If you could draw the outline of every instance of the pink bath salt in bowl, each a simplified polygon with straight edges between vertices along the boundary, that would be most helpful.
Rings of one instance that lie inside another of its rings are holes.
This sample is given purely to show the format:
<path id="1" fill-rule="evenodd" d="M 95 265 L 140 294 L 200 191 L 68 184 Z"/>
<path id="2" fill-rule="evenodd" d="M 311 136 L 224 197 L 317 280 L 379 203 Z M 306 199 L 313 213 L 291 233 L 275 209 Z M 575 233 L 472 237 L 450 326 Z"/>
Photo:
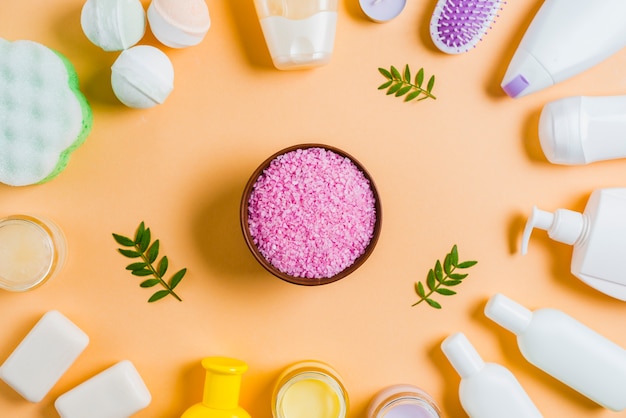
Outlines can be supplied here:
<path id="1" fill-rule="evenodd" d="M 376 189 L 368 173 L 351 157 L 344 152 L 328 146 L 315 144 L 307 144 L 288 148 L 277 153 L 264 162 L 250 178 L 242 200 L 242 226 L 248 245 L 259 262 L 269 271 L 280 278 L 296 284 L 312 285 L 330 283 L 348 275 L 364 262 L 372 251 L 380 230 L 380 205 Z"/>

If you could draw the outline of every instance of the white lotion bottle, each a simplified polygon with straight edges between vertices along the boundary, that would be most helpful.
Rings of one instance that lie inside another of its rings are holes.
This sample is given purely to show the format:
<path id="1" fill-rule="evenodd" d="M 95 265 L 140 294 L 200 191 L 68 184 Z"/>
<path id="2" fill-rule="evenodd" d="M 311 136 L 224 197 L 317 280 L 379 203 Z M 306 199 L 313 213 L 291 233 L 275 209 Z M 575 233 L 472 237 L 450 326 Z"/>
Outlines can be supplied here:
<path id="1" fill-rule="evenodd" d="M 484 362 L 476 350 L 463 333 L 457 333 L 449 336 L 441 343 L 441 348 L 444 353 L 461 378 L 459 393 L 460 400 L 464 409 L 471 418 L 542 418 L 541 414 L 515 377 L 507 368 L 495 363 Z"/>
<path id="2" fill-rule="evenodd" d="M 626 188 L 607 188 L 594 190 L 591 194 L 583 213 L 565 209 L 558 209 L 553 213 L 539 209 L 535 206 L 524 230 L 522 241 L 522 254 L 526 254 L 531 233 L 535 228 L 546 230 L 551 239 L 573 246 L 571 269 L 572 274 L 588 285 L 614 298 L 626 301 L 626 275 L 623 264 L 626 247 Z"/>
<path id="3" fill-rule="evenodd" d="M 502 82 L 502 88 L 510 97 L 520 97 L 538 91 L 576 75 L 596 65 L 626 46 L 626 25 L 623 20 L 626 15 L 626 2 L 622 0 L 545 0 L 524 35 L 510 63 Z"/>
<path id="4" fill-rule="evenodd" d="M 547 103 L 543 108 L 540 116 L 538 133 L 541 146 L 546 157 L 551 163 L 567 165 L 580 165 L 600 161 L 626 157 L 626 96 L 608 96 L 598 97 L 576 96 L 557 100 Z"/>
<path id="5" fill-rule="evenodd" d="M 327 64 L 330 60 L 333 52 L 337 21 L 337 12 L 338 0 L 254 0 L 255 6 L 267 46 L 269 50 L 274 65 L 277 69 L 286 70 L 311 68 Z"/>
<path id="6" fill-rule="evenodd" d="M 532 364 L 602 406 L 614 411 L 620 411 L 626 408 L 626 350 L 559 310 L 547 308 L 532 311 L 501 294 L 496 294 L 490 299 L 485 308 L 486 316 L 516 335 L 519 348 L 524 357 Z"/>

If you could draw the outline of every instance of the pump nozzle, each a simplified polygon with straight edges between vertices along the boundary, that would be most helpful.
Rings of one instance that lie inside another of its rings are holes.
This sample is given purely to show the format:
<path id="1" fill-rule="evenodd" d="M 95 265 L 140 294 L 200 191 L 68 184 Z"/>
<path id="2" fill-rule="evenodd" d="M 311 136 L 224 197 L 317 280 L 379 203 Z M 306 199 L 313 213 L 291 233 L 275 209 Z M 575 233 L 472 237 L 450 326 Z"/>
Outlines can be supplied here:
<path id="1" fill-rule="evenodd" d="M 541 229 L 546 230 L 552 225 L 554 217 L 552 213 L 540 210 L 537 206 L 533 206 L 531 215 L 527 221 L 523 234 L 522 241 L 521 251 L 522 255 L 526 255 L 528 250 L 528 243 L 532 232 L 535 227 Z"/>
<path id="2" fill-rule="evenodd" d="M 530 236 L 534 228 L 542 229 L 547 231 L 550 238 L 556 241 L 572 245 L 577 241 L 584 231 L 585 221 L 583 214 L 573 211 L 565 209 L 558 209 L 553 213 L 541 210 L 534 206 L 531 215 L 526 224 L 523 234 L 521 251 L 523 256 L 527 253 Z"/>

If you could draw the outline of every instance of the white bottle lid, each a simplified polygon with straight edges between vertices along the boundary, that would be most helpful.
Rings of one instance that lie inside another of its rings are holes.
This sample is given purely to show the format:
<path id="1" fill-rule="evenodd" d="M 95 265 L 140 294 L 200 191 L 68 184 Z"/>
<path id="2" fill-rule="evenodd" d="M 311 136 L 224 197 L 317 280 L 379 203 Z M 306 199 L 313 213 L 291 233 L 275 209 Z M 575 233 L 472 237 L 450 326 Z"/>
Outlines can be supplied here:
<path id="1" fill-rule="evenodd" d="M 517 335 L 523 333 L 530 323 L 532 318 L 532 311 L 505 296 L 501 294 L 495 294 L 488 302 L 485 308 L 485 315 L 492 320 L 501 326 Z"/>
<path id="2" fill-rule="evenodd" d="M 530 236 L 534 228 L 542 229 L 547 231 L 550 238 L 556 241 L 571 245 L 575 243 L 584 232 L 586 223 L 584 217 L 581 213 L 565 209 L 558 209 L 553 213 L 541 210 L 534 206 L 532 213 L 527 222 L 523 234 L 521 251 L 524 256 L 527 253 Z"/>
<path id="3" fill-rule="evenodd" d="M 581 105 L 582 97 L 571 97 L 554 101 L 545 105 L 540 116 L 538 133 L 541 146 L 546 157 L 551 163 L 568 165 L 587 164 L 582 144 L 581 121 Z"/>
<path id="4" fill-rule="evenodd" d="M 451 335 L 444 340 L 441 345 L 442 350 L 454 368 L 463 379 L 475 374 L 485 367 L 485 364 L 479 354 L 464 334 L 459 332 Z"/>

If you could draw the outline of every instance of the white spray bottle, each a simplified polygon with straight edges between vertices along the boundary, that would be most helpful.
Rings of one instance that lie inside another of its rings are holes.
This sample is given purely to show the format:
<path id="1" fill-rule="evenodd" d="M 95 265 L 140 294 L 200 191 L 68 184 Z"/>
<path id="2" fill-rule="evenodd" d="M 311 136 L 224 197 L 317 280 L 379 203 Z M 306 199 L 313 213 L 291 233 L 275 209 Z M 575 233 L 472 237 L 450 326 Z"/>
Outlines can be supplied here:
<path id="1" fill-rule="evenodd" d="M 623 20 L 626 15 L 626 2 L 622 0 L 545 0 L 528 28 L 513 57 L 502 83 L 502 88 L 510 97 L 520 97 L 555 84 L 591 68 L 626 46 L 626 25 Z"/>
<path id="2" fill-rule="evenodd" d="M 560 99 L 547 103 L 542 110 L 539 122 L 539 137 L 541 146 L 546 157 L 549 161 L 556 164 L 571 165 L 587 164 L 592 162 L 626 157 L 626 96 L 616 96 L 594 97 L 577 96 Z"/>
<path id="3" fill-rule="evenodd" d="M 513 374 L 506 368 L 498 364 L 484 362 L 478 353 L 463 333 L 450 334 L 441 344 L 442 350 L 462 379 L 459 388 L 459 395 L 461 403 L 464 409 L 471 418 L 542 418 L 541 414 Z"/>
<path id="4" fill-rule="evenodd" d="M 576 212 L 566 209 L 558 209 L 553 213 L 541 210 L 535 207 L 526 224 L 522 240 L 522 254 L 526 254 L 531 233 L 534 228 L 546 230 L 550 238 L 556 241 L 573 245 L 571 273 L 590 286 L 612 297 L 626 301 L 626 272 L 623 264 L 626 253 L 626 188 L 608 188 L 595 190 L 591 195 L 583 213 Z"/>
<path id="5" fill-rule="evenodd" d="M 496 294 L 490 299 L 485 308 L 486 316 L 516 335 L 521 354 L 531 363 L 595 402 L 614 411 L 626 410 L 626 350 L 559 310 L 546 308 L 532 311 L 501 294 Z"/>

